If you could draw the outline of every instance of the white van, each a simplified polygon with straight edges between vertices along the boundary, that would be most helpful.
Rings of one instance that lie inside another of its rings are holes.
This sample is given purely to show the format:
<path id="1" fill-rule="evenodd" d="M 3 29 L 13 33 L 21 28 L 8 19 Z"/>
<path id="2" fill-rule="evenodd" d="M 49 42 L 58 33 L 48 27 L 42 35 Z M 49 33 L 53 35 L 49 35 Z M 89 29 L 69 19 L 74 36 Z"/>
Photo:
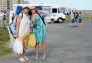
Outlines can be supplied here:
<path id="1" fill-rule="evenodd" d="M 49 15 L 45 17 L 45 22 L 51 22 L 51 19 L 55 19 L 53 20 L 61 23 L 63 23 L 66 19 L 66 17 L 63 13 L 61 9 L 60 11 L 60 7 L 56 6 L 52 6 L 49 11 Z"/>

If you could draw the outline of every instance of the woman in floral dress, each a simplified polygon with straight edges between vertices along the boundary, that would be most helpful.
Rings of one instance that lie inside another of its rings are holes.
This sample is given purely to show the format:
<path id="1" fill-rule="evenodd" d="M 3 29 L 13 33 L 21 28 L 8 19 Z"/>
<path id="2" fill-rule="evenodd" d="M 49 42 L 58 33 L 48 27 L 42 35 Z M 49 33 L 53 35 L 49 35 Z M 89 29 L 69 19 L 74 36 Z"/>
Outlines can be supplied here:
<path id="1" fill-rule="evenodd" d="M 43 50 L 44 54 L 43 55 L 44 60 L 46 57 L 46 47 L 45 43 L 46 37 L 46 28 L 41 18 L 36 12 L 36 11 L 35 7 L 31 7 L 31 10 L 30 10 L 32 14 L 30 18 L 33 24 L 33 33 L 35 34 L 36 40 L 36 55 L 35 59 L 38 59 L 39 57 L 39 44 L 41 43 Z"/>

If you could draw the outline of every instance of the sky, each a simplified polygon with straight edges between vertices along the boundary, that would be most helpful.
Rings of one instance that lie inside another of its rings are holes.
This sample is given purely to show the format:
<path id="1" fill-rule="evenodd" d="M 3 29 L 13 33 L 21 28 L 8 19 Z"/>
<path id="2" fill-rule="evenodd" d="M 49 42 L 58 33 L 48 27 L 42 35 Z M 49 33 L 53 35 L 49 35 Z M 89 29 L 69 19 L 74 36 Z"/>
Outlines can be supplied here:
<path id="1" fill-rule="evenodd" d="M 61 6 L 61 7 L 74 8 L 78 10 L 92 10 L 92 0 L 30 0 L 31 3 L 40 3 L 51 4 L 55 4 Z"/>

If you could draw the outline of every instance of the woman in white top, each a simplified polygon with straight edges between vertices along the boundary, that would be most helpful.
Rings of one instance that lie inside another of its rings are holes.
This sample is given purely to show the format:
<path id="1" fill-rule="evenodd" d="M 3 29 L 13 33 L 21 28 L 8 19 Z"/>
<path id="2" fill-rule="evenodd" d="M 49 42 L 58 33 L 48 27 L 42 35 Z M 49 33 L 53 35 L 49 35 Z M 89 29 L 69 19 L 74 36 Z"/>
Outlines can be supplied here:
<path id="1" fill-rule="evenodd" d="M 23 35 L 27 33 L 25 32 L 28 32 L 30 27 L 30 20 L 28 14 L 28 10 L 29 12 L 28 7 L 24 7 L 23 10 L 23 12 L 19 14 L 17 20 L 17 25 L 16 23 L 17 27 L 16 25 L 17 33 L 17 38 L 19 38 L 23 36 Z M 25 41 L 21 42 L 23 43 L 23 52 L 20 56 L 20 59 L 19 60 L 23 62 L 24 62 L 29 59 L 29 57 L 28 59 L 25 55 L 26 49 L 26 42 Z"/>

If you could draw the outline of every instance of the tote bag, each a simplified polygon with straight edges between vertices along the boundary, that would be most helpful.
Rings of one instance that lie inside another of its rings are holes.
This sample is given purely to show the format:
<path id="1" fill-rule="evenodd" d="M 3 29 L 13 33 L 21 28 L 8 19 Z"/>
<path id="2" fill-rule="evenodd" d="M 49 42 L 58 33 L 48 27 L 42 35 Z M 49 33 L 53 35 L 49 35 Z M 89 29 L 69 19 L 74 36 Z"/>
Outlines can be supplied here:
<path id="1" fill-rule="evenodd" d="M 36 39 L 34 33 L 31 33 L 31 35 L 30 33 L 27 41 L 27 44 L 29 48 L 34 48 L 36 45 Z"/>
<path id="2" fill-rule="evenodd" d="M 13 52 L 18 54 L 22 54 L 23 52 L 23 46 L 21 41 L 17 38 L 14 43 L 13 46 Z"/>

